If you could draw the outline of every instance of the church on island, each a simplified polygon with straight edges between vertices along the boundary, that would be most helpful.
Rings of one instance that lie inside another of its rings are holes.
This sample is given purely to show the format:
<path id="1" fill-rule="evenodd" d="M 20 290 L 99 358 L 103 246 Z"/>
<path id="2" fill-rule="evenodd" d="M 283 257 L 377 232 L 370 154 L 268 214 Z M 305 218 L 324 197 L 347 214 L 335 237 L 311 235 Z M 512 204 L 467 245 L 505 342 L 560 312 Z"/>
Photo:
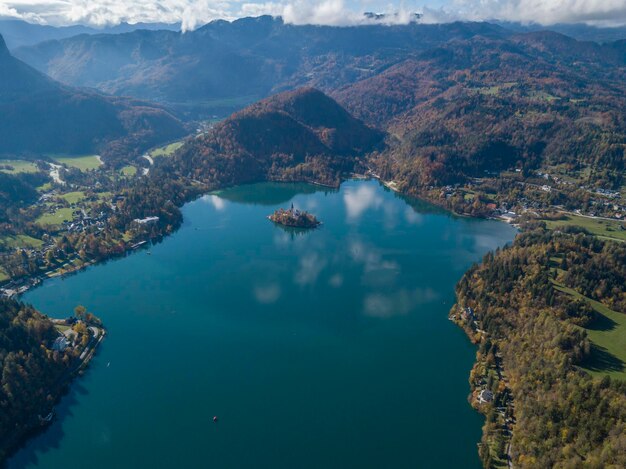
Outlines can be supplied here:
<path id="1" fill-rule="evenodd" d="M 315 216 L 305 211 L 302 211 L 296 208 L 295 209 L 292 203 L 290 209 L 285 210 L 285 209 L 280 208 L 267 218 L 275 223 L 286 226 L 298 228 L 314 228 L 320 225 L 321 223 Z"/>

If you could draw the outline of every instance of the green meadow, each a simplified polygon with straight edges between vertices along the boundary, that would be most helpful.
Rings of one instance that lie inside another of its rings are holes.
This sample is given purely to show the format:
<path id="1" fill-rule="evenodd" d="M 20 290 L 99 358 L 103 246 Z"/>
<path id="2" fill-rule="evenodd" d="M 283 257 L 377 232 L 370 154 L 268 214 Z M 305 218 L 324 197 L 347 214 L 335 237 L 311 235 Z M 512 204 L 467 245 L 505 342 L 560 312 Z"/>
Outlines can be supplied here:
<path id="1" fill-rule="evenodd" d="M 74 191 L 76 192 L 71 192 L 61 195 L 60 198 L 65 200 L 66 201 L 71 204 L 74 204 L 79 202 L 85 199 L 85 193 L 81 191 Z"/>
<path id="2" fill-rule="evenodd" d="M 51 154 L 46 156 L 48 156 L 58 163 L 65 165 L 69 167 L 74 167 L 82 171 L 88 171 L 98 169 L 102 163 L 97 155 L 57 155 Z"/>
<path id="3" fill-rule="evenodd" d="M 614 379 L 626 380 L 626 315 L 612 310 L 603 304 L 586 297 L 572 289 L 555 283 L 556 289 L 577 298 L 581 298 L 588 302 L 599 316 L 586 330 L 589 338 L 593 345 L 591 355 L 580 367 L 596 377 L 602 377 L 607 375 Z"/>
<path id="4" fill-rule="evenodd" d="M 26 173 L 31 173 L 38 172 L 39 170 L 35 163 L 25 160 L 0 160 L 0 172 L 3 172 L 11 174 Z M 6 166 L 11 168 L 1 168 Z"/>
<path id="5" fill-rule="evenodd" d="M 13 236 L 8 236 L 0 237 L 0 245 L 5 248 L 36 248 L 41 247 L 43 243 L 41 240 L 25 235 L 17 235 Z"/>
<path id="6" fill-rule="evenodd" d="M 125 176 L 130 177 L 134 176 L 137 172 L 137 168 L 136 167 L 131 165 L 127 165 L 120 169 L 120 173 Z"/>
<path id="7" fill-rule="evenodd" d="M 602 238 L 622 241 L 626 241 L 626 228 L 625 223 L 618 220 L 611 220 L 573 215 L 566 215 L 563 220 L 544 220 L 549 229 L 556 229 L 567 226 L 576 226 L 584 228 L 592 234 Z"/>
<path id="8" fill-rule="evenodd" d="M 182 147 L 183 143 L 182 141 L 178 141 L 164 146 L 151 151 L 150 154 L 153 158 L 160 157 L 168 157 L 174 154 L 175 151 Z"/>
<path id="9" fill-rule="evenodd" d="M 65 207 L 58 209 L 52 213 L 46 213 L 36 219 L 36 223 L 42 226 L 56 226 L 61 224 L 66 221 L 71 221 L 73 218 L 72 214 L 74 209 Z"/>

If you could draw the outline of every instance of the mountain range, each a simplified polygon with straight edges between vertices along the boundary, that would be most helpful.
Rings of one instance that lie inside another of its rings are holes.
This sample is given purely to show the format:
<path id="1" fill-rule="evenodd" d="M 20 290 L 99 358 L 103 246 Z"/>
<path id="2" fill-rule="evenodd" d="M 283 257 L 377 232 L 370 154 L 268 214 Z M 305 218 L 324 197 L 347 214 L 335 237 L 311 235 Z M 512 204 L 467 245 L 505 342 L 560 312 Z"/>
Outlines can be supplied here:
<path id="1" fill-rule="evenodd" d="M 411 187 L 456 182 L 463 178 L 515 167 L 535 168 L 542 164 L 556 165 L 565 164 L 572 170 L 589 167 L 592 180 L 606 186 L 620 187 L 626 165 L 626 41 L 603 44 L 581 42 L 555 32 L 536 32 L 501 38 L 474 37 L 468 40 L 453 40 L 397 64 L 377 75 L 335 91 L 332 95 L 357 117 L 390 133 L 389 147 L 383 160 L 386 167 L 393 167 L 393 173 Z"/>
<path id="2" fill-rule="evenodd" d="M 130 98 L 107 96 L 93 90 L 81 89 L 62 84 L 35 70 L 12 56 L 0 35 L 0 150 L 0 154 L 21 154 L 31 152 L 60 153 L 78 153 L 100 152 L 105 158 L 134 151 L 170 139 L 185 135 L 184 125 L 162 107 Z"/>
<path id="3" fill-rule="evenodd" d="M 192 32 L 182 33 L 170 31 L 138 31 L 116 35 L 83 35 L 61 40 L 48 41 L 35 46 L 18 48 L 14 52 L 17 57 L 50 76 L 71 85 L 93 87 L 110 94 L 133 96 L 165 103 L 188 115 L 195 116 L 225 115 L 259 99 L 289 89 L 310 86 L 329 91 L 379 73 L 393 64 L 450 40 L 471 38 L 477 35 L 488 37 L 501 37 L 508 34 L 502 27 L 485 23 L 457 23 L 441 25 L 412 24 L 400 26 L 377 25 L 353 27 L 299 26 L 284 23 L 282 19 L 265 16 L 256 18 L 245 18 L 233 22 L 214 21 Z"/>
<path id="4" fill-rule="evenodd" d="M 625 167 L 626 129 L 626 40 L 603 43 L 577 40 L 553 31 L 516 32 L 512 28 L 488 23 L 412 24 L 397 26 L 374 25 L 354 27 L 300 26 L 286 24 L 282 19 L 265 16 L 234 21 L 214 21 L 192 32 L 135 30 L 127 33 L 82 35 L 15 49 L 15 54 L 32 66 L 65 83 L 65 90 L 91 86 L 100 92 L 80 91 L 92 95 L 132 96 L 161 103 L 182 119 L 224 116 L 262 98 L 301 87 L 312 87 L 329 95 L 362 122 L 387 134 L 385 151 L 379 152 L 378 172 L 392 176 L 412 188 L 453 182 L 512 167 L 531 169 L 544 165 L 566 165 L 571 171 L 587 168 L 592 182 L 603 186 L 620 187 Z M 168 113 L 158 107 L 109 96 L 104 100 L 111 105 L 147 108 L 162 118 Z M 300 131 L 290 120 L 272 119 L 272 132 Z M 239 152 L 246 133 L 228 133 Z"/>
<path id="5" fill-rule="evenodd" d="M 140 29 L 153 30 L 170 30 L 179 31 L 181 24 L 153 23 L 137 23 L 135 24 L 123 23 L 113 26 L 97 28 L 82 25 L 66 26 L 56 26 L 36 24 L 16 19 L 0 19 L 0 31 L 7 45 L 10 50 L 23 46 L 27 46 L 50 40 L 58 40 L 84 34 L 116 34 L 125 33 Z"/>

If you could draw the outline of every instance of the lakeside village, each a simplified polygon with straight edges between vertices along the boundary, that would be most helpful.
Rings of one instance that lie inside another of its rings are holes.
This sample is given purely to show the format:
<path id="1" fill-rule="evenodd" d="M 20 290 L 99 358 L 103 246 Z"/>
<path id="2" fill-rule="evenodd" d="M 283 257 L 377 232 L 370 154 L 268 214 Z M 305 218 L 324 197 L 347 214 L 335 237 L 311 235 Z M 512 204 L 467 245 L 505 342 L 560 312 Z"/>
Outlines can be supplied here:
<path id="1" fill-rule="evenodd" d="M 118 210 L 118 204 L 124 202 L 124 195 L 112 195 L 107 192 L 88 195 L 83 192 L 63 193 L 56 189 L 43 194 L 33 206 L 33 210 L 38 210 L 42 213 L 36 221 L 46 231 L 40 240 L 25 235 L 16 237 L 18 241 L 22 241 L 25 245 L 16 247 L 23 269 L 31 271 L 36 270 L 36 274 L 26 275 L 16 279 L 4 278 L 0 274 L 0 296 L 15 298 L 48 278 L 68 274 L 92 264 L 96 261 L 86 257 L 84 253 L 78 252 L 59 261 L 59 242 L 69 235 L 91 235 L 97 240 L 105 235 L 109 220 Z M 125 248 L 120 249 L 119 255 L 128 250 L 134 250 L 146 244 L 144 233 L 153 225 L 159 223 L 159 216 L 151 216 L 140 219 L 133 219 L 130 230 L 124 234 Z M 3 252 L 0 258 L 4 261 L 8 256 Z M 61 223 L 56 224 L 55 219 Z"/>
<path id="2" fill-rule="evenodd" d="M 516 167 L 499 173 L 486 171 L 484 177 L 474 177 L 462 184 L 453 184 L 442 186 L 429 186 L 417 194 L 427 200 L 457 213 L 496 219 L 515 225 L 519 223 L 521 217 L 547 221 L 550 229 L 559 224 L 579 225 L 587 229 L 593 234 L 605 236 L 619 240 L 626 240 L 626 185 L 621 191 L 604 189 L 585 185 L 582 181 L 582 174 L 574 177 L 564 174 L 562 169 L 551 173 L 539 170 L 533 172 L 527 176 L 522 176 L 522 170 Z M 402 185 L 395 181 L 387 181 L 372 170 L 368 170 L 363 177 L 374 177 L 391 190 L 402 193 Z M 480 200 L 479 209 L 475 212 L 466 210 L 473 204 Z M 613 236 L 617 232 L 622 232 L 621 236 Z"/>

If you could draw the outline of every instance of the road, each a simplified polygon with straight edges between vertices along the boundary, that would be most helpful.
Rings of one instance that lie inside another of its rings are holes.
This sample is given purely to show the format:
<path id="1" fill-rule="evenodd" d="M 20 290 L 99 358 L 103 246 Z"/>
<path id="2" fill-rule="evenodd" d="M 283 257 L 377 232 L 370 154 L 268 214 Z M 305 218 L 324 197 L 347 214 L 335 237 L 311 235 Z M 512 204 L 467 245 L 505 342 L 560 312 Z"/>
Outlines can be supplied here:
<path id="1" fill-rule="evenodd" d="M 145 154 L 141 156 L 149 162 L 150 166 L 152 166 L 154 165 L 154 161 L 152 157 L 150 155 L 146 154 Z M 149 172 L 149 168 L 142 168 L 143 174 L 143 175 L 147 175 Z"/>
<path id="2" fill-rule="evenodd" d="M 60 177 L 60 170 L 62 167 L 61 165 L 57 165 L 55 164 L 49 163 L 50 169 L 49 175 L 55 183 L 62 184 L 60 185 L 65 185 L 65 181 L 63 181 Z"/>

